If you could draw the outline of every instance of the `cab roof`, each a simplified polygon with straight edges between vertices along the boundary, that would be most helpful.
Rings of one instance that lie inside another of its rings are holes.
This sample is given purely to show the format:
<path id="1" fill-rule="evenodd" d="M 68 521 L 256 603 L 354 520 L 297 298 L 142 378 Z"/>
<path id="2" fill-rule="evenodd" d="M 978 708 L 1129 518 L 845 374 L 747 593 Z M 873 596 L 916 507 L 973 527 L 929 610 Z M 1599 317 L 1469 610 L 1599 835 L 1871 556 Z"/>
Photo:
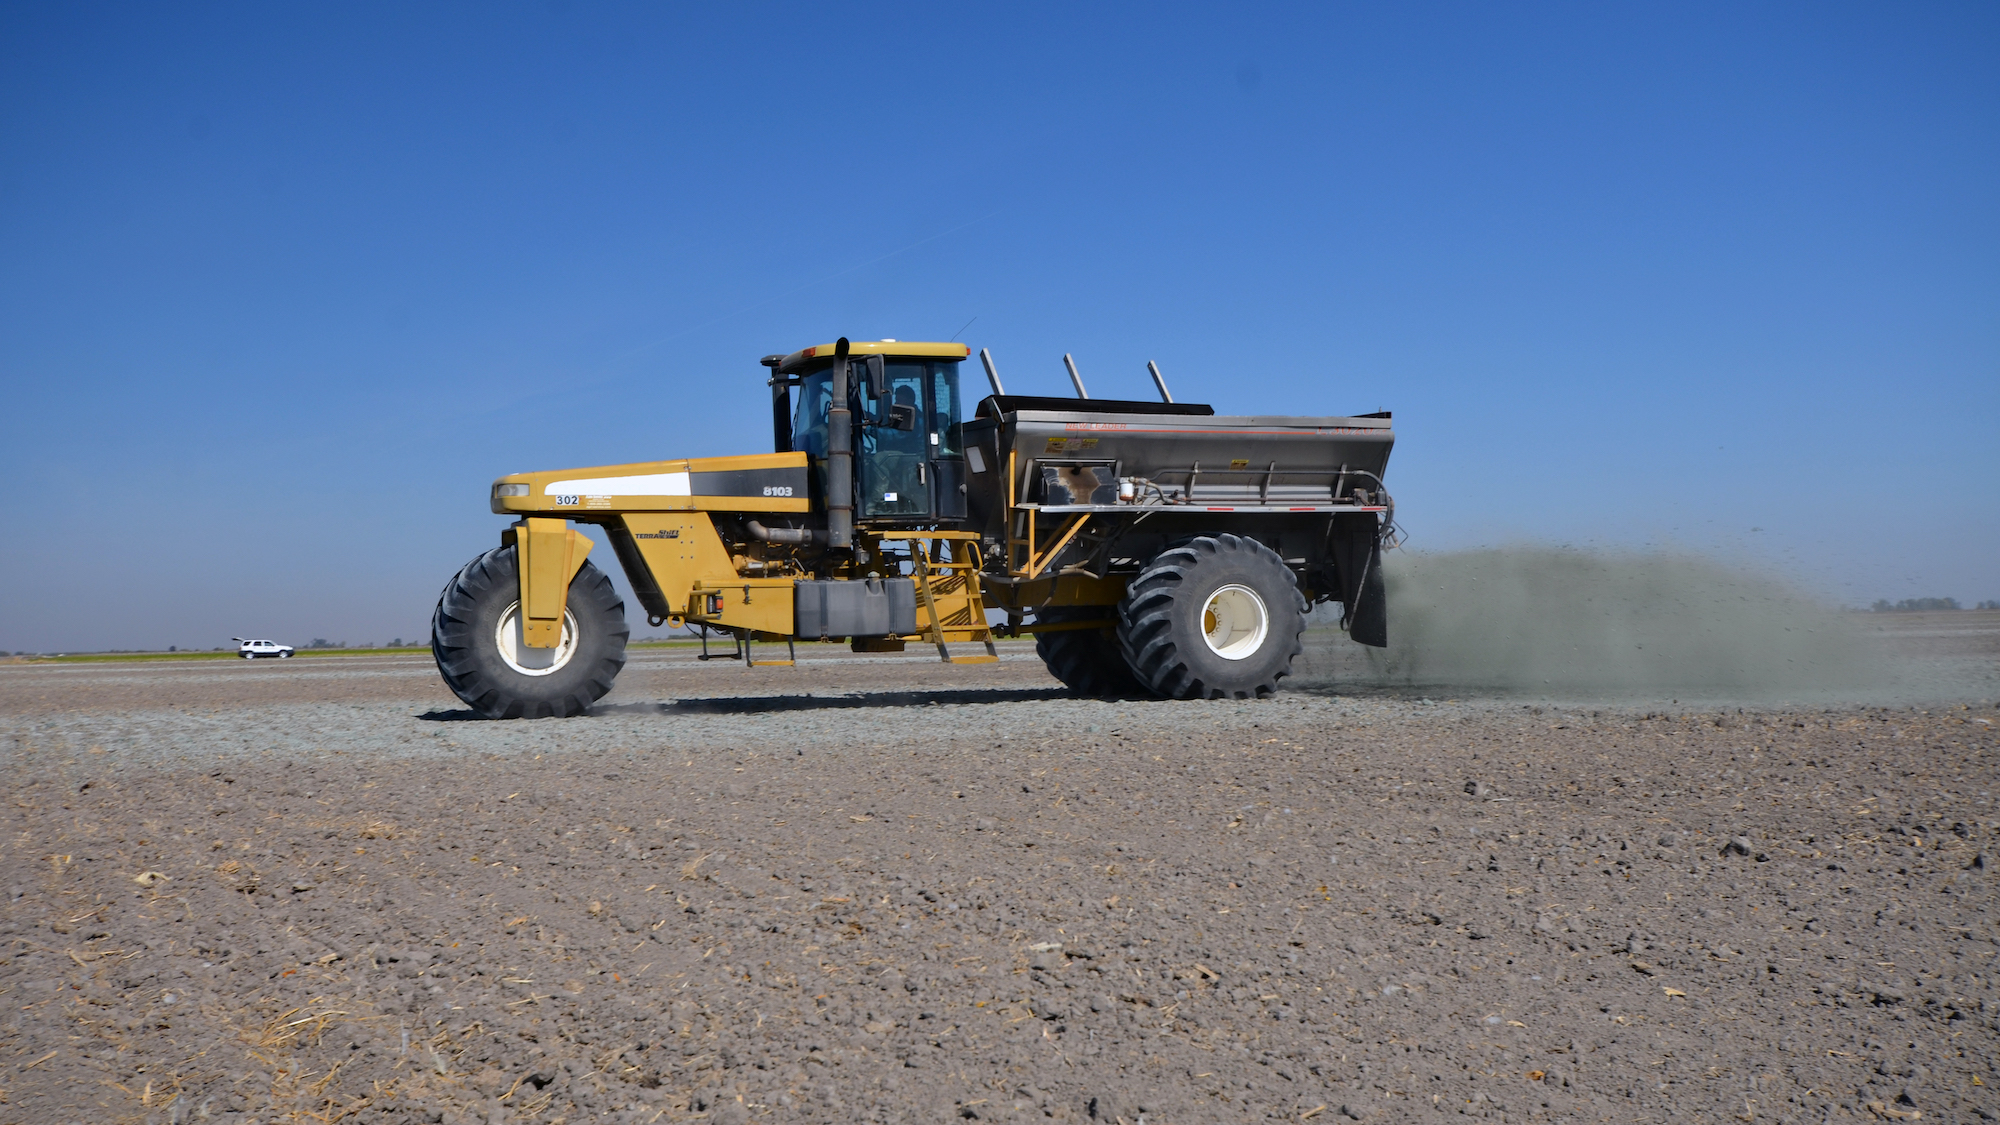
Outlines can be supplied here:
<path id="1" fill-rule="evenodd" d="M 969 345 L 953 342 L 946 343 L 882 340 L 878 341 L 849 341 L 849 355 L 854 356 L 877 354 L 892 357 L 963 360 L 971 355 Z M 784 357 L 776 366 L 777 373 L 788 374 L 797 371 L 816 360 L 829 358 L 835 353 L 836 343 L 828 343 L 802 349 Z"/>

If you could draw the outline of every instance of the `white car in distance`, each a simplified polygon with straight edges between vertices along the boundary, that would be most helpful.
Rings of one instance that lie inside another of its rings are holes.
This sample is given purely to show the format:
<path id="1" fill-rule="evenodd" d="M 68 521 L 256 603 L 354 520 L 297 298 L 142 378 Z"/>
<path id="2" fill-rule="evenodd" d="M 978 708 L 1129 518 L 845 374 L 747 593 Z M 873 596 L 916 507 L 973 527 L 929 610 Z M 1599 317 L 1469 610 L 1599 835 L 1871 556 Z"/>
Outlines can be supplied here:
<path id="1" fill-rule="evenodd" d="M 294 655 L 295 649 L 291 646 L 281 645 L 269 640 L 236 638 L 231 638 L 239 641 L 239 653 L 243 659 L 254 659 L 262 657 L 288 658 Z"/>

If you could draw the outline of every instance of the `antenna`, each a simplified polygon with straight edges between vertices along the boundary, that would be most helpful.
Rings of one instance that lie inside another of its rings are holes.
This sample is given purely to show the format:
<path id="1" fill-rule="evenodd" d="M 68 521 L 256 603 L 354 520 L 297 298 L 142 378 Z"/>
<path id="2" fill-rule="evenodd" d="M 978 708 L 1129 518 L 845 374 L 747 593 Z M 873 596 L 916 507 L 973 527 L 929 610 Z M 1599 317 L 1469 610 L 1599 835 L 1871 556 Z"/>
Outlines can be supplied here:
<path id="1" fill-rule="evenodd" d="M 1147 368 L 1155 384 L 1164 403 L 1172 404 L 1174 400 L 1157 365 L 1150 359 L 1147 363 Z"/>
<path id="2" fill-rule="evenodd" d="M 1088 399 L 1087 391 L 1070 354 L 1064 353 L 1063 362 L 1074 385 L 1077 395 L 1081 399 Z"/>
<path id="3" fill-rule="evenodd" d="M 979 354 L 987 376 L 992 387 L 994 395 L 1002 397 L 1005 393 L 994 363 L 987 348 L 982 347 Z"/>

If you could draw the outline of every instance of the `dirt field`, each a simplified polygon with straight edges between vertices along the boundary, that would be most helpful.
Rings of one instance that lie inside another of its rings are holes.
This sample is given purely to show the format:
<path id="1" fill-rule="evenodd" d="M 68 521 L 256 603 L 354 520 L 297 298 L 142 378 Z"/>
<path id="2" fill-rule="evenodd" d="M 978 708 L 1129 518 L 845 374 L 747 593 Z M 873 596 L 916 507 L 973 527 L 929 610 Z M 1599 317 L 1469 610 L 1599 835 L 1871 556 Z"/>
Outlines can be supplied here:
<path id="1" fill-rule="evenodd" d="M 0 758 L 7 787 L 0 879 L 0 1122 L 1070 1121 L 1425 1120 L 1686 1121 L 1967 1120 L 2000 1118 L 1995 707 L 2000 618 L 1963 614 L 1885 623 L 1923 702 L 1747 706 L 1637 699 L 1560 701 L 1353 686 L 1354 653 L 1316 648 L 1293 690 L 1263 703 L 1118 703 L 1067 699 L 1021 644 L 985 669 L 816 648 L 802 668 L 749 670 L 676 652 L 639 655 L 598 712 L 572 721 L 473 723 L 420 658 L 0 668 Z"/>

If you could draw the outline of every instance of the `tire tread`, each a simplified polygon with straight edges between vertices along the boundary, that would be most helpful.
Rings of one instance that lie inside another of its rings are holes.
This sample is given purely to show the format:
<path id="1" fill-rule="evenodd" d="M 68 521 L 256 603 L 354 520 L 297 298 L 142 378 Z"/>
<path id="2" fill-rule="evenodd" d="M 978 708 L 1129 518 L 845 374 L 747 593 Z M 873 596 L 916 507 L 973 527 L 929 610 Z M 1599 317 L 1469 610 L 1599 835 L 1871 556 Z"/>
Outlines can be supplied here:
<path id="1" fill-rule="evenodd" d="M 1151 694 L 1130 669 L 1115 637 L 1099 631 L 1075 630 L 1036 634 L 1036 652 L 1052 675 L 1078 695 L 1100 698 L 1126 698 Z M 1070 609 L 1052 609 L 1037 613 L 1036 622 L 1068 622 L 1094 618 L 1097 614 Z M 1106 625 L 1115 627 L 1116 618 L 1104 618 Z"/>
<path id="2" fill-rule="evenodd" d="M 1273 694 L 1303 647 L 1306 605 L 1293 574 L 1274 551 L 1255 540 L 1228 533 L 1197 538 L 1161 552 L 1130 583 L 1118 610 L 1118 641 L 1137 680 L 1155 694 L 1169 698 L 1260 698 Z M 1183 642 L 1176 639 L 1174 617 L 1180 588 L 1203 570 L 1217 564 L 1266 569 L 1275 589 L 1289 591 L 1293 605 L 1269 605 L 1271 637 L 1287 647 L 1273 673 L 1247 686 L 1218 684 L 1205 681 L 1181 651 Z"/>
<path id="3" fill-rule="evenodd" d="M 624 620 L 623 605 L 606 575 L 586 559 L 568 587 L 568 604 L 574 616 L 592 615 L 605 640 L 597 653 L 577 653 L 577 658 L 592 662 L 585 675 L 564 690 L 540 696 L 508 691 L 487 666 L 476 621 L 481 607 L 496 597 L 507 597 L 508 591 L 499 588 L 517 582 L 511 545 L 490 550 L 467 563 L 443 588 L 432 619 L 432 649 L 441 677 L 456 696 L 475 712 L 492 719 L 567 717 L 580 714 L 609 691 L 623 665 L 629 629 Z"/>

